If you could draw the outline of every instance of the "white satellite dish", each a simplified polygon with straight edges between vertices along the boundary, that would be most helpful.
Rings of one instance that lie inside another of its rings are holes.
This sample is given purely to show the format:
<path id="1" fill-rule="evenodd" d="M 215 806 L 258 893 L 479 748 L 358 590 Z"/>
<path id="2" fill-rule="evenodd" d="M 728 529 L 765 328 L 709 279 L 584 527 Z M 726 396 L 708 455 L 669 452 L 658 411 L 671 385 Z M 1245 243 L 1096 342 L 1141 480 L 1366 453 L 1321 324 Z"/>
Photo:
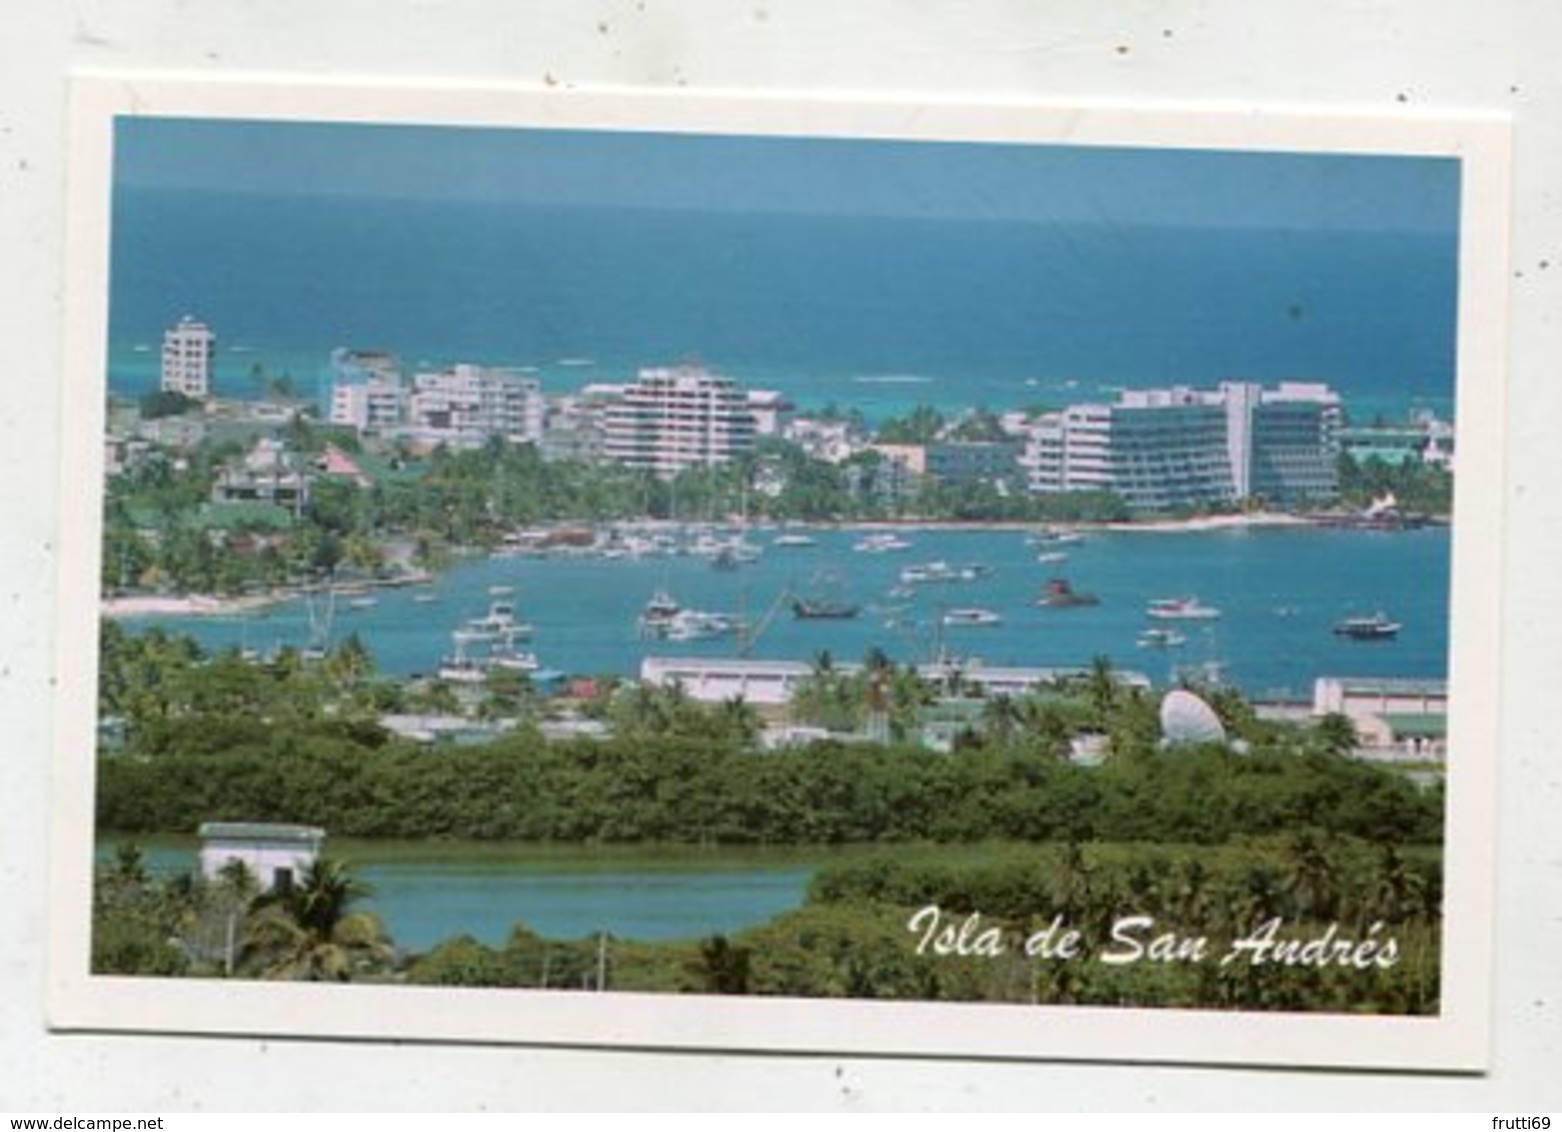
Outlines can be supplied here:
<path id="1" fill-rule="evenodd" d="M 1179 745 L 1213 743 L 1225 743 L 1227 739 L 1225 729 L 1215 711 L 1201 698 L 1188 690 L 1177 689 L 1167 693 L 1160 706 L 1160 723 L 1164 744 Z"/>

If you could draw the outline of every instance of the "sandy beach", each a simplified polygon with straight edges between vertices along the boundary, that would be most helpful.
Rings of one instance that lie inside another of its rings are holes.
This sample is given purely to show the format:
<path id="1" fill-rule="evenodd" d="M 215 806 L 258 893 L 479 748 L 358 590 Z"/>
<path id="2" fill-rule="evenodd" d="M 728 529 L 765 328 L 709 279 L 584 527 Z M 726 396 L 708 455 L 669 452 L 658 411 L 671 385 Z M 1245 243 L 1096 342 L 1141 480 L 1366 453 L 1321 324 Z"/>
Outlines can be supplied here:
<path id="1" fill-rule="evenodd" d="M 1240 514 L 1203 516 L 1194 518 L 1158 520 L 1143 519 L 1112 523 L 1082 523 L 1073 525 L 1076 529 L 1121 532 L 1170 533 L 1190 533 L 1258 527 L 1289 527 L 1310 525 L 1313 521 L 1303 516 L 1280 512 L 1255 512 Z"/>
<path id="2" fill-rule="evenodd" d="M 235 616 L 253 612 L 284 600 L 290 595 L 278 593 L 230 598 L 221 598 L 209 595 L 171 595 L 147 594 L 106 597 L 101 600 L 100 610 L 103 616 L 113 618 L 152 616 Z"/>

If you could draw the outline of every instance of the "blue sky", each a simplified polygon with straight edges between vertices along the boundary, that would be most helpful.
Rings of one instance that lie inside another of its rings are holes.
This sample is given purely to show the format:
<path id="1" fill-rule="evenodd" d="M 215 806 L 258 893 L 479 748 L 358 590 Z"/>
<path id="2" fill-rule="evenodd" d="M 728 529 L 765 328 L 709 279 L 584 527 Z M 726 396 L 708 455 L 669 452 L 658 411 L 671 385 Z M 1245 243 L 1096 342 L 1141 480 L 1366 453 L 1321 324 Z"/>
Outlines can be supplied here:
<path id="1" fill-rule="evenodd" d="M 533 204 L 906 216 L 1047 222 L 1089 220 L 1226 227 L 1453 232 L 1458 226 L 1458 163 L 1452 159 L 1326 154 L 1277 154 L 961 143 L 924 143 L 299 122 L 121 118 L 116 127 L 116 184 L 122 186 Z"/>

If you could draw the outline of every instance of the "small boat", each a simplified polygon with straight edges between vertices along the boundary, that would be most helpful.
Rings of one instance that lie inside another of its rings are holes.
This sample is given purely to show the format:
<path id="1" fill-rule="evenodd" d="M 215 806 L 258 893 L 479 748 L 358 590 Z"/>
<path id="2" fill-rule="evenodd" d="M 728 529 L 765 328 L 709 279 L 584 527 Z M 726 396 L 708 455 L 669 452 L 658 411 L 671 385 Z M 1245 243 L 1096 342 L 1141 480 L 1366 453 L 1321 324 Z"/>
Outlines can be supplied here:
<path id="1" fill-rule="evenodd" d="M 514 594 L 514 587 L 510 585 L 497 584 L 487 587 L 487 593 L 491 596 L 508 596 Z"/>
<path id="2" fill-rule="evenodd" d="M 815 571 L 806 590 L 792 593 L 789 598 L 794 617 L 800 620 L 845 620 L 855 618 L 861 610 L 859 604 L 848 599 L 843 579 L 837 571 L 830 569 L 822 569 Z"/>
<path id="3" fill-rule="evenodd" d="M 1057 577 L 1047 581 L 1042 594 L 1035 603 L 1046 608 L 1072 608 L 1099 605 L 1101 600 L 1095 594 L 1076 591 L 1066 578 Z"/>
<path id="4" fill-rule="evenodd" d="M 1067 552 L 1057 551 L 1046 551 L 1037 555 L 1036 560 L 1038 564 L 1053 564 L 1060 563 L 1067 560 L 1068 556 Z"/>
<path id="5" fill-rule="evenodd" d="M 882 533 L 867 535 L 857 541 L 852 548 L 856 551 L 866 553 L 884 553 L 908 549 L 911 544 L 907 541 L 894 534 Z"/>
<path id="6" fill-rule="evenodd" d="M 432 604 L 437 603 L 440 599 L 438 594 L 430 592 L 415 593 L 412 600 L 415 604 Z"/>
<path id="7" fill-rule="evenodd" d="M 979 607 L 960 607 L 947 610 L 942 617 L 942 623 L 947 626 L 956 627 L 997 627 L 1002 621 L 1000 615 L 991 610 Z"/>
<path id="8" fill-rule="evenodd" d="M 359 610 L 372 608 L 378 605 L 378 598 L 366 595 L 351 598 L 347 603 L 349 609 Z"/>
<path id="9" fill-rule="evenodd" d="M 1052 527 L 1046 527 L 1031 533 L 1026 539 L 1027 543 L 1034 545 L 1052 546 L 1075 545 L 1083 542 L 1083 536 L 1076 532 Z"/>
<path id="10" fill-rule="evenodd" d="M 900 582 L 907 585 L 937 583 L 966 582 L 978 580 L 985 577 L 992 571 L 984 564 L 974 564 L 955 566 L 941 560 L 903 569 L 899 575 Z"/>
<path id="11" fill-rule="evenodd" d="M 662 635 L 669 641 L 690 641 L 712 639 L 737 633 L 741 627 L 738 620 L 726 614 L 694 610 L 682 610 L 671 619 Z"/>
<path id="12" fill-rule="evenodd" d="M 529 673 L 537 671 L 541 666 L 534 653 L 506 650 L 494 653 L 489 659 L 488 664 L 490 668 Z"/>
<path id="13" fill-rule="evenodd" d="M 486 679 L 486 671 L 483 665 L 472 659 L 448 658 L 441 663 L 437 673 L 438 678 L 449 683 L 470 684 L 483 683 Z"/>
<path id="14" fill-rule="evenodd" d="M 1148 603 L 1146 612 L 1149 617 L 1164 620 L 1207 620 L 1220 618 L 1219 608 L 1202 604 L 1196 597 L 1180 597 L 1178 598 L 1155 599 Z"/>
<path id="15" fill-rule="evenodd" d="M 673 621 L 681 611 L 682 606 L 665 590 L 657 590 L 646 603 L 637 621 L 638 629 L 644 636 L 665 636 Z"/>
<path id="16" fill-rule="evenodd" d="M 782 548 L 803 548 L 816 546 L 816 539 L 806 534 L 789 533 L 776 536 L 772 541 L 772 545 Z"/>
<path id="17" fill-rule="evenodd" d="M 854 603 L 824 599 L 813 599 L 794 598 L 792 604 L 794 616 L 801 620 L 842 620 L 855 618 L 860 611 L 860 607 Z"/>
<path id="18" fill-rule="evenodd" d="M 515 615 L 515 607 L 511 602 L 493 602 L 484 616 L 471 619 L 454 633 L 457 640 L 465 643 L 496 640 L 502 638 L 522 638 L 530 636 L 534 628 L 529 624 L 519 621 Z"/>
<path id="19" fill-rule="evenodd" d="M 1138 647 L 1153 648 L 1167 648 L 1178 647 L 1186 643 L 1187 638 L 1182 634 L 1170 629 L 1161 627 L 1152 627 L 1139 634 L 1136 642 Z"/>
<path id="20" fill-rule="evenodd" d="M 1379 612 L 1371 616 L 1346 618 L 1334 624 L 1331 630 L 1334 634 L 1351 640 L 1366 641 L 1378 641 L 1394 639 L 1402 627 L 1400 623 L 1392 621 L 1383 613 Z"/>

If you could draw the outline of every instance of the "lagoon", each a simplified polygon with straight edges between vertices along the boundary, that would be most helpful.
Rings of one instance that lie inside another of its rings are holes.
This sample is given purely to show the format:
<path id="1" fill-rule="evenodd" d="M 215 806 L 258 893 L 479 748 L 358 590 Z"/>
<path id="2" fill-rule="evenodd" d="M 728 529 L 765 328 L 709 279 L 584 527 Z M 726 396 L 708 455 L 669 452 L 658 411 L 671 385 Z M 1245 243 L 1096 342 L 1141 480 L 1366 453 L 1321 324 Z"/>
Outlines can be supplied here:
<path id="1" fill-rule="evenodd" d="M 502 946 L 518 923 L 551 940 L 581 939 L 603 932 L 620 939 L 668 941 L 731 933 L 763 923 L 804 903 L 809 882 L 819 862 L 847 853 L 816 848 L 702 850 L 688 847 L 613 848 L 452 842 L 396 842 L 331 839 L 326 852 L 349 862 L 355 874 L 374 889 L 364 906 L 379 916 L 399 948 L 422 953 L 442 941 L 466 934 L 489 946 Z M 159 837 L 136 841 L 152 874 L 168 877 L 197 868 L 197 847 L 192 839 Z M 99 841 L 96 857 L 101 865 L 112 863 L 116 846 L 130 839 L 108 838 Z"/>

